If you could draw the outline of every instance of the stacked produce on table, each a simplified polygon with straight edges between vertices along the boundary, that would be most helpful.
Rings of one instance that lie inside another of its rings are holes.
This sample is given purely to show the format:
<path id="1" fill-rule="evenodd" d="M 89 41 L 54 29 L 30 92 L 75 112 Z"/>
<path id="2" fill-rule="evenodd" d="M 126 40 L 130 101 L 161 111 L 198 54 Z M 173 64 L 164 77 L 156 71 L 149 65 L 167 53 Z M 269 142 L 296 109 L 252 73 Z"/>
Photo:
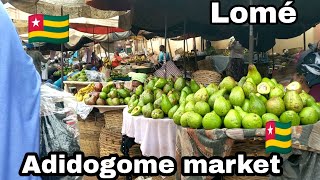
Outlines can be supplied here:
<path id="1" fill-rule="evenodd" d="M 72 68 L 68 67 L 64 67 L 63 71 L 64 69 L 64 75 L 66 75 L 70 73 L 71 71 L 72 73 Z M 61 70 L 58 70 L 54 72 L 53 75 L 56 76 L 61 76 Z"/>
<path id="2" fill-rule="evenodd" d="M 66 80 L 71 81 L 75 81 L 84 82 L 88 81 L 88 79 L 84 69 L 82 70 L 78 73 L 72 76 L 73 77 L 68 77 L 68 79 Z"/>
<path id="3" fill-rule="evenodd" d="M 75 94 L 76 99 L 79 101 L 83 101 L 87 105 L 107 105 L 112 106 L 123 105 L 127 105 L 130 99 L 131 93 L 130 91 L 122 86 L 119 87 L 121 88 L 116 88 L 115 84 L 112 82 L 108 82 L 106 86 L 103 87 L 102 83 L 98 82 L 99 83 L 93 83 L 84 88 L 80 89 L 77 94 Z"/>
<path id="4" fill-rule="evenodd" d="M 113 79 L 125 78 L 129 78 L 128 74 L 123 74 L 120 72 L 116 71 L 112 71 L 110 76 L 112 80 Z"/>
<path id="5" fill-rule="evenodd" d="M 143 62 L 147 61 L 146 56 L 142 55 L 139 56 L 137 55 L 129 59 L 129 62 L 132 63 Z"/>
<path id="6" fill-rule="evenodd" d="M 146 117 L 156 119 L 166 117 L 172 118 L 175 123 L 184 127 L 209 129 L 222 128 L 241 128 L 252 129 L 265 127 L 267 121 L 273 120 L 283 122 L 291 122 L 292 126 L 312 124 L 316 123 L 320 118 L 320 104 L 316 103 L 313 97 L 303 91 L 301 85 L 297 82 L 293 82 L 285 88 L 274 79 L 262 78 L 254 65 L 249 65 L 247 76 L 242 78 L 238 83 L 231 77 L 225 77 L 219 85 L 213 83 L 205 87 L 201 84 L 197 84 L 194 80 L 187 82 L 182 78 L 178 78 L 174 83 L 171 79 L 156 78 L 150 79 L 148 83 L 144 86 L 140 85 L 128 102 L 130 115 L 137 116 L 142 114 Z"/>

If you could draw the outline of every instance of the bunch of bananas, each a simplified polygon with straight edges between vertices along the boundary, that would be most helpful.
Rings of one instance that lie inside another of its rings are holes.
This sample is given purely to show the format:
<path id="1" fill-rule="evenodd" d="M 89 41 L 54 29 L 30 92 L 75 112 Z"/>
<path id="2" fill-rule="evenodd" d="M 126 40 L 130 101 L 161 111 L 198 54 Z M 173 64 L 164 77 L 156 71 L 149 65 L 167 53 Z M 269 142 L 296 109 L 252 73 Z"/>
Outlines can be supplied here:
<path id="1" fill-rule="evenodd" d="M 82 101 L 88 97 L 89 97 L 89 93 L 93 92 L 94 90 L 94 83 L 93 83 L 89 84 L 89 85 L 85 87 L 80 89 L 75 95 L 76 100 L 80 102 L 81 101 Z"/>
<path id="2" fill-rule="evenodd" d="M 106 57 L 102 59 L 103 62 L 106 67 L 108 67 L 112 65 L 112 61 L 108 58 Z"/>

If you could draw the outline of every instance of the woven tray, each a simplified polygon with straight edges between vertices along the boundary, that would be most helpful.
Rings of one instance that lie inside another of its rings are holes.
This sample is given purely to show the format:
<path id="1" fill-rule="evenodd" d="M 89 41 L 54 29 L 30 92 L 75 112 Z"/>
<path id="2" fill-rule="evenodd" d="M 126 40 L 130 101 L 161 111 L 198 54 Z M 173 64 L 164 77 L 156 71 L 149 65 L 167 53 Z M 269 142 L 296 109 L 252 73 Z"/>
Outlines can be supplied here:
<path id="1" fill-rule="evenodd" d="M 218 84 L 221 82 L 221 75 L 218 73 L 214 71 L 204 70 L 199 70 L 195 72 L 192 75 L 193 79 L 198 83 L 200 83 L 206 85 L 213 83 Z"/>

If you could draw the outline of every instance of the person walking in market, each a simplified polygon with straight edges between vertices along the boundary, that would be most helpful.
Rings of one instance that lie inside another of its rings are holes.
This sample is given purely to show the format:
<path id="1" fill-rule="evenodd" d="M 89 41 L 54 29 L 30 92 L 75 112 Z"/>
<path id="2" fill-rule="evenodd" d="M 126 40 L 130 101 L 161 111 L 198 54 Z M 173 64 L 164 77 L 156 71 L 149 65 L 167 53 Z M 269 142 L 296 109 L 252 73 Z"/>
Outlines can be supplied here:
<path id="1" fill-rule="evenodd" d="M 230 52 L 230 61 L 228 64 L 226 71 L 226 75 L 229 76 L 233 77 L 236 81 L 240 81 L 241 78 L 245 75 L 244 72 L 244 49 L 240 43 L 238 43 L 240 42 L 235 40 L 231 42 L 229 46 Z"/>
<path id="2" fill-rule="evenodd" d="M 42 74 L 41 69 L 41 62 L 43 63 L 47 63 L 48 61 L 48 60 L 44 58 L 41 52 L 35 49 L 33 44 L 29 44 L 25 45 L 27 46 L 27 54 L 31 57 L 32 57 L 34 65 L 36 68 L 36 69 L 40 75 Z"/>
<path id="3" fill-rule="evenodd" d="M 0 26 L 1 31 L 0 36 L 1 41 L 0 42 L 0 83 L 3 87 L 0 91 L 0 165 L 0 180 L 40 180 L 40 177 L 30 176 L 19 176 L 19 169 L 23 161 L 25 154 L 31 152 L 39 154 L 40 144 L 40 90 L 41 80 L 40 75 L 34 65 L 32 59 L 24 50 L 19 37 L 12 21 L 8 15 L 4 7 L 2 2 L 0 2 L 0 17 L 1 21 Z M 40 62 L 38 67 L 40 69 Z"/>

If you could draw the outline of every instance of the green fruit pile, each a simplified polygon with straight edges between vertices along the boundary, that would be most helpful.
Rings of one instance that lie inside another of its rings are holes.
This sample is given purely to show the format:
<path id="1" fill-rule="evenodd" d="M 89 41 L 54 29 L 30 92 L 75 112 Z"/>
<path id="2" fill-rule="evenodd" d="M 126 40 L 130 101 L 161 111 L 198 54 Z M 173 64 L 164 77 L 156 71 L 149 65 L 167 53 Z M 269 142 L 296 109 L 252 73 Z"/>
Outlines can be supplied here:
<path id="1" fill-rule="evenodd" d="M 66 80 L 71 81 L 75 81 L 84 82 L 88 81 L 87 74 L 86 76 L 85 70 L 81 70 L 80 72 L 76 74 L 71 77 L 70 77 Z"/>
<path id="2" fill-rule="evenodd" d="M 135 89 L 135 93 L 131 97 L 128 103 L 129 108 L 128 112 L 135 116 L 143 115 L 148 118 L 159 119 L 166 117 L 173 118 L 175 113 L 182 108 L 179 108 L 181 104 L 185 104 L 187 96 L 193 92 L 191 88 L 190 84 L 196 84 L 195 81 L 187 82 L 181 76 L 175 81 L 171 78 L 164 79 L 166 78 L 149 77 L 147 81 L 144 86 L 142 84 Z M 192 86 L 194 89 L 195 93 L 199 88 Z"/>
<path id="3" fill-rule="evenodd" d="M 90 105 L 107 105 L 111 106 L 124 105 L 128 105 L 130 99 L 132 94 L 132 92 L 122 86 L 121 87 L 117 89 L 114 83 L 113 82 L 109 82 L 103 87 L 101 83 L 99 83 L 101 82 L 95 83 L 95 88 L 94 92 L 90 93 L 90 94 L 87 99 L 84 99 L 85 104 Z"/>
<path id="4" fill-rule="evenodd" d="M 265 127 L 266 123 L 271 120 L 283 122 L 291 122 L 292 126 L 312 124 L 316 123 L 320 118 L 320 108 L 319 103 L 316 103 L 313 97 L 303 91 L 299 82 L 292 82 L 285 88 L 274 79 L 262 78 L 254 65 L 249 65 L 247 76 L 242 78 L 238 83 L 231 77 L 225 77 L 219 85 L 212 83 L 206 87 L 193 81 L 187 82 L 182 78 L 178 78 L 174 83 L 171 79 L 156 78 L 150 79 L 143 89 L 142 86 L 137 89 L 135 95 L 131 97 L 129 104 L 129 111 L 134 115 L 138 115 L 142 114 L 146 117 L 151 117 L 155 119 L 167 116 L 172 119 L 178 125 L 197 129 L 201 128 L 205 129 L 228 128 L 228 129 L 237 128 L 253 129 Z M 158 112 L 162 111 L 164 113 L 153 113 L 154 109 Z M 144 109 L 143 113 L 140 109 Z M 151 114 L 158 114 L 153 116 Z"/>

